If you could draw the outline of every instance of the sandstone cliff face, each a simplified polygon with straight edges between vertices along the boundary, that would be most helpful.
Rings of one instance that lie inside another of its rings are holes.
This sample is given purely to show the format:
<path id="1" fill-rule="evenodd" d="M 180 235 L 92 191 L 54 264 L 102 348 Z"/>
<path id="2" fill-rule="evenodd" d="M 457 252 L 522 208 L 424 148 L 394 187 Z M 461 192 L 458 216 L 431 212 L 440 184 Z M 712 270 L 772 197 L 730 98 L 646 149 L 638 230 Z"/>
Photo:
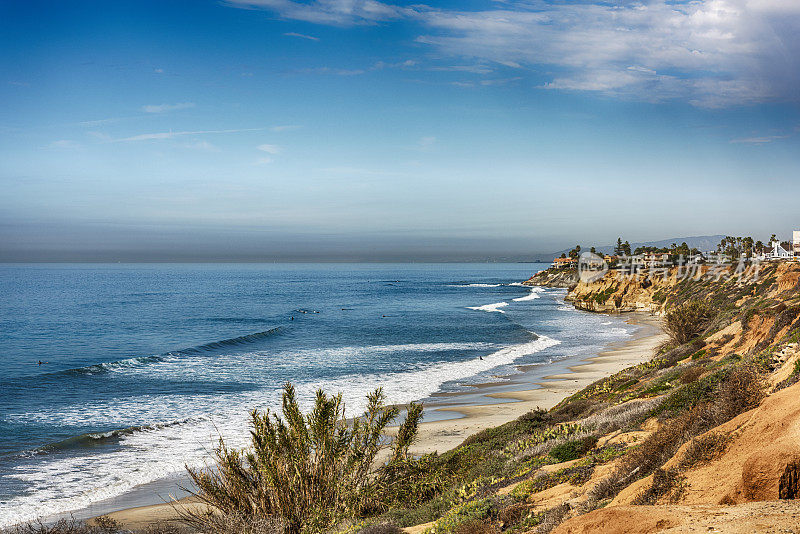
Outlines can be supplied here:
<path id="1" fill-rule="evenodd" d="M 644 310 L 660 314 L 689 299 L 702 299 L 719 311 L 710 330 L 715 333 L 695 339 L 693 350 L 677 363 L 677 368 L 705 367 L 698 384 L 727 361 L 750 361 L 762 366 L 766 398 L 756 407 L 685 442 L 661 468 L 661 473 L 672 473 L 674 486 L 642 506 L 641 497 L 659 486 L 653 473 L 621 489 L 607 507 L 568 519 L 553 532 L 562 533 L 684 532 L 706 530 L 729 532 L 777 532 L 784 528 L 796 529 L 800 506 L 800 335 L 800 263 L 777 263 L 762 267 L 757 278 L 736 277 L 731 269 L 718 281 L 715 276 L 688 280 L 673 269 L 664 277 L 620 279 L 611 272 L 596 282 L 578 284 L 566 297 L 579 308 L 594 311 L 613 312 Z M 700 272 L 708 276 L 710 267 Z"/>
<path id="2" fill-rule="evenodd" d="M 739 305 L 746 305 L 751 298 L 786 300 L 795 296 L 800 285 L 800 263 L 776 263 L 763 266 L 753 279 L 750 273 L 738 276 L 734 267 L 719 268 L 712 266 L 701 266 L 689 278 L 685 271 L 676 267 L 657 275 L 642 274 L 638 276 L 630 276 L 611 271 L 597 281 L 587 282 L 578 280 L 566 298 L 577 308 L 589 311 L 609 313 L 631 311 L 644 311 L 660 314 L 671 306 L 692 298 L 706 299 L 712 291 L 718 293 L 720 286 L 727 289 L 726 298 L 731 298 Z"/>
<path id="3" fill-rule="evenodd" d="M 609 273 L 598 281 L 592 282 L 579 282 L 565 299 L 572 302 L 575 307 L 583 310 L 608 313 L 634 311 L 660 312 L 662 305 L 653 299 L 656 293 L 675 284 L 676 280 L 674 275 L 666 280 L 659 278 L 655 280 L 649 280 L 638 277 L 617 276 L 616 273 Z"/>
<path id="4" fill-rule="evenodd" d="M 577 270 L 561 269 L 548 269 L 538 273 L 523 283 L 524 285 L 572 289 L 578 284 L 579 279 Z"/>

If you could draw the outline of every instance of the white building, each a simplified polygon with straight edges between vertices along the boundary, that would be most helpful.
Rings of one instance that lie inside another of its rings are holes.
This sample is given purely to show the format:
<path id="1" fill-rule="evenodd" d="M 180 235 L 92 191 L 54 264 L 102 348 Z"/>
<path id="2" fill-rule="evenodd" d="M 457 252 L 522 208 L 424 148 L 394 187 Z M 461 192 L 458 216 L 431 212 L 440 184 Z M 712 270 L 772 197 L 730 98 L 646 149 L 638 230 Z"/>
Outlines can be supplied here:
<path id="1" fill-rule="evenodd" d="M 773 260 L 788 259 L 794 257 L 793 251 L 785 249 L 780 241 L 775 240 L 770 243 L 771 250 L 763 255 L 758 259 L 767 260 Z"/>
<path id="2" fill-rule="evenodd" d="M 792 251 L 796 256 L 800 256 L 800 230 L 794 230 L 793 232 Z"/>

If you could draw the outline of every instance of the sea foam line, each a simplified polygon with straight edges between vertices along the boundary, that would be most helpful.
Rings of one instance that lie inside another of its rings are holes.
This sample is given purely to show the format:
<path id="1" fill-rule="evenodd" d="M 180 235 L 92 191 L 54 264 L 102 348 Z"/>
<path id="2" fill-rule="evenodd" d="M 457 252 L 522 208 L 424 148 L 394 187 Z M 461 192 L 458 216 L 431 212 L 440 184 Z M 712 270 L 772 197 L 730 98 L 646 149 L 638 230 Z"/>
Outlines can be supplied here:
<path id="1" fill-rule="evenodd" d="M 448 287 L 467 287 L 488 288 L 492 288 L 499 287 L 503 284 L 475 283 L 470 283 L 468 284 L 452 284 Z"/>
<path id="2" fill-rule="evenodd" d="M 468 307 L 470 309 L 479 311 L 494 312 L 504 313 L 506 312 L 500 309 L 500 308 L 508 306 L 508 302 L 500 302 L 498 303 L 488 304 L 480 306 Z"/>
<path id="3" fill-rule="evenodd" d="M 249 410 L 256 408 L 277 410 L 280 406 L 280 389 L 263 390 L 227 395 L 197 395 L 193 398 L 183 398 L 174 409 L 191 418 L 178 425 L 170 421 L 154 422 L 138 431 L 129 433 L 118 432 L 120 449 L 114 452 L 90 455 L 45 457 L 39 456 L 30 463 L 18 465 L 6 476 L 27 482 L 31 486 L 25 495 L 17 495 L 0 504 L 0 528 L 85 508 L 93 503 L 124 494 L 137 486 L 184 471 L 184 466 L 203 467 L 220 434 L 231 447 L 246 447 L 249 435 Z M 440 389 L 444 383 L 464 380 L 513 363 L 520 358 L 543 350 L 560 342 L 544 335 L 532 341 L 499 349 L 487 355 L 458 362 L 441 362 L 417 366 L 409 371 L 358 375 L 296 384 L 298 396 L 304 411 L 311 406 L 316 389 L 321 388 L 330 393 L 342 391 L 349 415 L 364 411 L 366 394 L 378 387 L 383 387 L 389 401 L 400 404 L 428 397 Z M 143 396 L 123 403 L 93 406 L 92 410 L 116 413 L 141 403 L 156 406 L 174 399 Z M 431 348 L 457 344 L 423 344 Z M 82 412 L 78 417 L 90 415 Z"/>
<path id="4" fill-rule="evenodd" d="M 530 291 L 528 295 L 521 297 L 513 299 L 513 301 L 528 301 L 540 298 L 540 293 L 542 293 L 545 291 L 539 287 L 533 287 Z"/>

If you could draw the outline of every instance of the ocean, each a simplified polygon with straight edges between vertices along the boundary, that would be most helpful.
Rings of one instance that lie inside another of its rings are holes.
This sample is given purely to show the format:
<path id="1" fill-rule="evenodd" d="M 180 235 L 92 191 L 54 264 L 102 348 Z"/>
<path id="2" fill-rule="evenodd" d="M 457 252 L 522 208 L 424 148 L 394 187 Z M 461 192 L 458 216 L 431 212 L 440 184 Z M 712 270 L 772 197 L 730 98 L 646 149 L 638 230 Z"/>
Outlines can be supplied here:
<path id="1" fill-rule="evenodd" d="M 343 393 L 350 414 L 360 412 L 366 394 L 380 385 L 394 404 L 420 400 L 435 408 L 442 392 L 470 391 L 472 384 L 507 381 L 528 369 L 595 354 L 608 344 L 628 338 L 635 329 L 620 318 L 581 312 L 563 302 L 564 290 L 525 287 L 519 284 L 547 264 L 70 264 L 0 265 L 0 526 L 76 510 L 129 492 L 138 486 L 183 473 L 185 465 L 202 466 L 220 435 L 235 446 L 247 443 L 249 409 L 277 408 L 283 383 L 292 381 L 306 407 L 316 389 Z"/>

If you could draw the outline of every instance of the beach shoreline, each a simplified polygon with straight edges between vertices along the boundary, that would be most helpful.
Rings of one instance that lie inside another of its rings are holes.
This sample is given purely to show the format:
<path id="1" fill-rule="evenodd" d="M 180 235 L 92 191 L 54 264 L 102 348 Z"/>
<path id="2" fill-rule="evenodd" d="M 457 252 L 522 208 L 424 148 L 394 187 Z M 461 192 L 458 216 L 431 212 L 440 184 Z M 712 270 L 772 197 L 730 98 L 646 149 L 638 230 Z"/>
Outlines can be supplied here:
<path id="1" fill-rule="evenodd" d="M 504 391 L 479 391 L 494 383 L 477 384 L 471 392 L 450 394 L 446 397 L 439 397 L 436 403 L 428 409 L 428 416 L 435 415 L 438 420 L 423 422 L 420 426 L 418 437 L 412 451 L 417 454 L 435 452 L 442 453 L 456 447 L 468 437 L 485 429 L 501 425 L 537 408 L 550 409 L 566 398 L 596 381 L 626 368 L 649 360 L 657 347 L 666 340 L 659 318 L 648 313 L 632 312 L 625 314 L 627 323 L 639 326 L 630 339 L 611 344 L 604 350 L 593 356 L 562 361 L 559 369 L 547 375 L 547 369 L 538 369 L 541 376 L 535 377 L 529 373 L 514 375 Z M 168 503 L 129 507 L 124 506 L 125 495 L 118 499 L 119 509 L 105 515 L 132 529 L 144 528 L 154 523 L 176 519 L 177 515 L 174 504 Z M 193 506 L 190 499 L 181 499 L 179 506 Z M 458 403 L 466 397 L 472 397 L 472 403 Z M 489 403 L 474 402 L 482 398 L 493 402 Z"/>

